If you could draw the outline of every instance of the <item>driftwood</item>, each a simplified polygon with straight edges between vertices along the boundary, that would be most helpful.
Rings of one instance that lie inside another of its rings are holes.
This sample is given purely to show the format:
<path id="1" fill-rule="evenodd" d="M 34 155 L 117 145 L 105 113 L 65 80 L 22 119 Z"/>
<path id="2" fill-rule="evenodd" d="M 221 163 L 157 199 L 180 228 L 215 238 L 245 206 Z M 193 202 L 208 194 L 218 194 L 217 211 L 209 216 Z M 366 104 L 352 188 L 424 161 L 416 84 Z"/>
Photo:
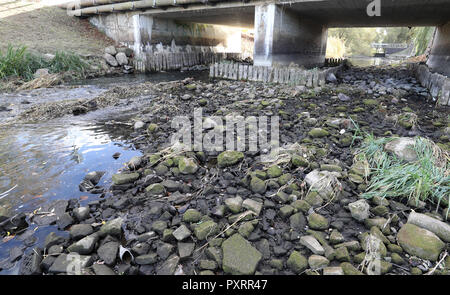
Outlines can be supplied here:
<path id="1" fill-rule="evenodd" d="M 438 220 L 429 216 L 412 211 L 408 218 L 408 222 L 415 225 L 428 230 L 434 233 L 445 242 L 450 242 L 450 225 L 444 222 Z"/>

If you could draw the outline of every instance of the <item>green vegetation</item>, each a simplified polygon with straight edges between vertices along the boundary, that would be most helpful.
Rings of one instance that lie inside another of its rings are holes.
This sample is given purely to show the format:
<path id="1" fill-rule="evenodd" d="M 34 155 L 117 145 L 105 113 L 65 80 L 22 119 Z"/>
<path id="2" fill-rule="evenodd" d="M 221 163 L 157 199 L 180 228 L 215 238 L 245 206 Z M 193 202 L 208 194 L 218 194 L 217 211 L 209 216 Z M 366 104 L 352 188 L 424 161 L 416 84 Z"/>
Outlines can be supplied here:
<path id="1" fill-rule="evenodd" d="M 416 27 L 412 28 L 404 27 L 392 27 L 388 28 L 336 28 L 328 30 L 329 40 L 327 48 L 327 57 L 340 57 L 354 55 L 372 56 L 375 50 L 371 47 L 371 43 L 404 43 L 409 44 L 414 41 L 415 47 L 415 55 L 419 55 L 424 54 L 433 36 L 434 31 L 434 27 Z"/>
<path id="2" fill-rule="evenodd" d="M 414 149 L 418 156 L 417 160 L 413 162 L 406 162 L 386 152 L 384 149 L 385 144 L 396 138 L 376 138 L 372 135 L 366 134 L 355 160 L 367 162 L 371 170 L 369 185 L 366 191 L 362 196 L 366 198 L 371 198 L 375 196 L 394 198 L 408 198 L 408 200 L 427 200 L 439 206 L 441 204 L 448 206 L 448 200 L 450 193 L 450 174 L 449 155 L 428 139 L 417 137 L 415 141 Z"/>
<path id="3" fill-rule="evenodd" d="M 22 46 L 16 48 L 10 45 L 9 45 L 6 52 L 0 52 L 0 79 L 11 77 L 17 77 L 25 80 L 29 80 L 33 79 L 33 75 L 39 68 L 48 68 L 50 73 L 57 73 L 70 71 L 83 77 L 89 66 L 82 58 L 75 54 L 63 52 L 60 51 L 55 53 L 55 57 L 51 60 L 47 60 L 40 56 L 29 52 L 26 47 Z"/>
<path id="4" fill-rule="evenodd" d="M 415 55 L 420 55 L 424 54 L 430 42 L 433 37 L 435 31 L 435 27 L 415 27 L 410 31 L 410 35 L 409 36 L 411 39 L 415 44 Z"/>

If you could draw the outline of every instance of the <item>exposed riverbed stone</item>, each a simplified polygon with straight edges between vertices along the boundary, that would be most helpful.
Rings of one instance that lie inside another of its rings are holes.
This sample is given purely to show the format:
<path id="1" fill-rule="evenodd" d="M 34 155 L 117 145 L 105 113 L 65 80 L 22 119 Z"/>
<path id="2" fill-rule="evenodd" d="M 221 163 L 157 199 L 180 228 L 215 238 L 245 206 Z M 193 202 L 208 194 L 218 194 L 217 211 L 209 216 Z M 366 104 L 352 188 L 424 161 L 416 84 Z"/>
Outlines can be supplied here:
<path id="1" fill-rule="evenodd" d="M 110 235 L 115 236 L 120 236 L 122 232 L 122 226 L 123 220 L 120 216 L 119 218 L 114 219 L 107 222 L 100 228 L 99 234 L 102 236 Z"/>
<path id="2" fill-rule="evenodd" d="M 91 225 L 87 224 L 75 224 L 77 225 L 73 225 L 70 229 L 70 235 L 73 239 L 77 240 L 81 238 L 89 235 L 93 233 L 93 229 Z"/>
<path id="3" fill-rule="evenodd" d="M 203 222 L 195 226 L 194 231 L 195 237 L 196 235 L 197 239 L 202 240 L 206 239 L 208 237 L 212 237 L 217 233 L 219 229 L 217 223 L 211 220 L 210 220 Z"/>
<path id="4" fill-rule="evenodd" d="M 238 196 L 234 198 L 229 198 L 224 201 L 228 209 L 233 213 L 238 213 L 241 211 L 243 200 L 240 196 Z"/>
<path id="5" fill-rule="evenodd" d="M 238 275 L 250 275 L 254 273 L 258 264 L 262 257 L 262 254 L 256 249 L 246 240 L 238 234 L 235 234 L 223 242 L 222 246 L 223 254 L 223 261 L 222 265 L 223 269 L 226 273 Z"/>
<path id="6" fill-rule="evenodd" d="M 193 222 L 198 222 L 202 218 L 202 214 L 198 211 L 194 209 L 188 209 L 183 215 L 183 221 L 190 223 Z"/>
<path id="7" fill-rule="evenodd" d="M 90 254 L 93 250 L 95 246 L 95 244 L 98 240 L 98 234 L 93 234 L 88 236 L 87 236 L 75 243 L 69 246 L 67 249 L 70 252 L 76 252 L 83 255 L 88 254 Z"/>
<path id="8" fill-rule="evenodd" d="M 116 262 L 116 258 L 119 250 L 119 243 L 114 241 L 113 241 L 105 243 L 98 248 L 97 253 L 99 256 L 104 262 L 104 263 L 108 265 L 112 265 Z"/>
<path id="9" fill-rule="evenodd" d="M 196 173 L 198 169 L 198 166 L 194 160 L 190 158 L 182 157 L 178 159 L 178 168 L 181 174 L 192 174 Z"/>
<path id="10" fill-rule="evenodd" d="M 307 218 L 309 227 L 316 230 L 324 230 L 328 228 L 329 227 L 329 223 L 328 219 L 319 214 L 315 213 L 311 213 Z"/>
<path id="11" fill-rule="evenodd" d="M 217 163 L 220 168 L 223 168 L 234 165 L 241 161 L 244 157 L 244 153 L 237 151 L 225 151 L 220 154 L 219 155 L 217 159 Z"/>
<path id="12" fill-rule="evenodd" d="M 266 186 L 265 181 L 264 181 L 257 177 L 253 177 L 251 180 L 250 185 L 251 190 L 256 193 L 263 194 L 266 190 Z"/>
<path id="13" fill-rule="evenodd" d="M 135 181 L 139 178 L 139 174 L 137 173 L 123 173 L 119 174 L 115 174 L 112 176 L 112 180 L 114 184 L 119 185 L 130 183 L 131 183 Z"/>
<path id="14" fill-rule="evenodd" d="M 60 254 L 49 269 L 49 273 L 63 273 L 80 274 L 82 268 L 87 267 L 92 263 L 92 256 L 79 255 L 67 254 Z"/>
<path id="15" fill-rule="evenodd" d="M 385 145 L 385 150 L 394 154 L 399 158 L 401 159 L 409 162 L 417 160 L 417 154 L 414 148 L 415 144 L 415 138 L 403 137 L 392 140 Z"/>
<path id="16" fill-rule="evenodd" d="M 412 224 L 405 224 L 400 230 L 397 235 L 398 242 L 403 249 L 411 255 L 414 255 L 423 259 L 434 261 L 438 259 L 439 255 L 445 247 L 445 243 L 440 240 L 435 234 L 427 230 Z"/>
<path id="17" fill-rule="evenodd" d="M 150 185 L 145 189 L 148 195 L 151 196 L 156 196 L 165 194 L 165 188 L 162 184 L 158 183 L 155 183 Z"/>
<path id="18" fill-rule="evenodd" d="M 314 128 L 308 133 L 310 137 L 316 138 L 320 138 L 325 137 L 329 135 L 329 132 L 324 129 L 320 128 Z"/>
<path id="19" fill-rule="evenodd" d="M 334 196 L 336 187 L 341 185 L 336 176 L 336 172 L 322 171 L 316 169 L 306 175 L 305 180 L 309 187 L 311 192 L 316 192 L 323 198 L 327 200 L 331 199 Z"/>
<path id="20" fill-rule="evenodd" d="M 243 201 L 242 206 L 243 207 L 253 212 L 257 215 L 259 215 L 262 209 L 263 204 L 261 202 L 255 201 L 251 199 L 247 199 Z"/>
<path id="21" fill-rule="evenodd" d="M 308 263 L 310 267 L 310 268 L 314 270 L 321 269 L 329 265 L 330 261 L 326 258 L 322 256 L 318 255 L 311 255 L 308 259 Z"/>
<path id="22" fill-rule="evenodd" d="M 299 274 L 305 270 L 308 266 L 308 260 L 301 254 L 297 251 L 294 250 L 290 255 L 287 261 L 287 265 L 294 273 Z"/>
<path id="23" fill-rule="evenodd" d="M 181 225 L 180 227 L 176 229 L 173 233 L 173 236 L 179 241 L 181 241 L 190 236 L 191 234 L 190 230 L 184 225 Z"/>
<path id="24" fill-rule="evenodd" d="M 359 221 L 363 221 L 369 217 L 370 211 L 370 206 L 367 202 L 366 200 L 362 199 L 358 200 L 358 201 L 351 203 L 348 205 L 353 218 L 354 218 Z"/>
<path id="25" fill-rule="evenodd" d="M 300 239 L 300 244 L 306 247 L 314 253 L 314 254 L 323 255 L 325 252 L 324 248 L 321 245 L 313 236 L 309 235 L 307 236 L 302 236 Z"/>

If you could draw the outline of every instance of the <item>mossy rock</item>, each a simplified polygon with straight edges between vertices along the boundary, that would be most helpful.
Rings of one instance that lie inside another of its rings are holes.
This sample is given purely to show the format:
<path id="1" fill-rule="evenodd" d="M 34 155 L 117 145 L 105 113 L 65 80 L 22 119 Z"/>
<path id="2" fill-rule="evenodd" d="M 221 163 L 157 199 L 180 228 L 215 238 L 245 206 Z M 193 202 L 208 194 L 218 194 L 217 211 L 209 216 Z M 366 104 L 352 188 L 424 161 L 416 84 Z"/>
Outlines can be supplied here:
<path id="1" fill-rule="evenodd" d="M 198 210 L 192 209 L 188 209 L 183 215 L 183 221 L 186 222 L 191 223 L 200 221 L 202 217 L 202 215 Z"/>
<path id="2" fill-rule="evenodd" d="M 236 164 L 244 159 L 244 155 L 242 152 L 236 151 L 225 151 L 220 154 L 219 155 L 217 159 L 217 163 L 220 168 L 223 168 L 231 166 Z"/>
<path id="3" fill-rule="evenodd" d="M 236 275 L 253 275 L 259 262 L 262 258 L 262 254 L 240 235 L 239 234 L 235 234 L 222 243 L 223 258 L 222 267 L 225 273 Z"/>
<path id="4" fill-rule="evenodd" d="M 149 185 L 146 189 L 145 189 L 148 195 L 153 196 L 161 195 L 165 194 L 165 190 L 164 186 L 158 183 L 157 183 Z"/>
<path id="5" fill-rule="evenodd" d="M 156 165 L 161 158 L 161 155 L 159 154 L 153 154 L 149 156 L 149 164 L 152 166 Z"/>
<path id="6" fill-rule="evenodd" d="M 206 221 L 199 223 L 201 224 L 196 225 L 194 229 L 194 233 L 198 240 L 204 240 L 208 237 L 212 237 L 218 233 L 219 229 L 218 225 L 213 221 L 212 220 L 208 220 Z"/>
<path id="7" fill-rule="evenodd" d="M 309 136 L 313 137 L 314 138 L 320 138 L 325 137 L 329 135 L 329 132 L 327 130 L 320 128 L 314 128 L 308 132 Z"/>
<path id="8" fill-rule="evenodd" d="M 321 215 L 317 213 L 313 213 L 308 216 L 308 224 L 311 229 L 318 230 L 324 230 L 328 228 L 329 226 L 329 220 Z"/>
<path id="9" fill-rule="evenodd" d="M 153 123 L 149 124 L 149 125 L 147 129 L 150 133 L 154 133 L 154 132 L 158 131 L 159 127 L 157 124 Z"/>
<path id="10" fill-rule="evenodd" d="M 178 159 L 178 168 L 181 174 L 195 174 L 199 168 L 194 159 L 190 158 L 182 157 Z"/>
<path id="11" fill-rule="evenodd" d="M 123 184 L 132 183 L 138 179 L 139 177 L 139 173 L 131 173 L 125 174 L 125 173 L 123 174 L 115 174 L 112 176 L 112 180 L 115 185 L 119 185 Z"/>
<path id="12" fill-rule="evenodd" d="M 291 269 L 294 273 L 299 274 L 305 270 L 308 266 L 308 260 L 301 254 L 297 251 L 294 250 L 289 257 L 287 261 L 287 265 L 289 269 Z"/>
<path id="13" fill-rule="evenodd" d="M 361 272 L 355 267 L 350 263 L 348 262 L 344 262 L 340 264 L 340 266 L 343 270 L 345 275 L 365 275 Z"/>
<path id="14" fill-rule="evenodd" d="M 282 175 L 278 178 L 278 182 L 280 185 L 284 185 L 286 184 L 292 179 L 292 175 L 289 173 L 287 173 Z"/>
<path id="15" fill-rule="evenodd" d="M 207 105 L 208 101 L 205 99 L 200 99 L 198 102 L 199 105 L 202 106 L 202 107 Z"/>
<path id="16" fill-rule="evenodd" d="M 197 85 L 195 84 L 189 84 L 184 87 L 188 90 L 191 90 L 192 91 L 197 89 Z"/>
<path id="17" fill-rule="evenodd" d="M 266 182 L 257 177 L 253 177 L 250 182 L 250 189 L 255 193 L 263 194 L 266 190 Z"/>
<path id="18" fill-rule="evenodd" d="M 364 112 L 365 110 L 365 109 L 361 107 L 357 107 L 352 110 L 354 113 Z"/>
<path id="19" fill-rule="evenodd" d="M 282 170 L 278 165 L 274 165 L 270 167 L 269 167 L 267 171 L 267 174 L 269 178 L 276 178 L 282 175 Z"/>
<path id="20" fill-rule="evenodd" d="M 309 166 L 309 161 L 303 157 L 298 155 L 293 155 L 291 159 L 293 166 L 298 167 L 305 167 L 305 168 Z"/>
<path id="21" fill-rule="evenodd" d="M 440 254 L 445 247 L 445 243 L 438 238 L 435 234 L 425 229 L 419 227 L 415 225 L 407 223 L 402 227 L 398 233 L 397 238 L 398 242 L 403 249 L 411 255 L 413 255 L 423 259 L 434 261 L 438 259 Z"/>
<path id="22" fill-rule="evenodd" d="M 378 100 L 374 99 L 364 99 L 363 102 L 364 105 L 369 106 L 373 106 L 378 105 Z"/>

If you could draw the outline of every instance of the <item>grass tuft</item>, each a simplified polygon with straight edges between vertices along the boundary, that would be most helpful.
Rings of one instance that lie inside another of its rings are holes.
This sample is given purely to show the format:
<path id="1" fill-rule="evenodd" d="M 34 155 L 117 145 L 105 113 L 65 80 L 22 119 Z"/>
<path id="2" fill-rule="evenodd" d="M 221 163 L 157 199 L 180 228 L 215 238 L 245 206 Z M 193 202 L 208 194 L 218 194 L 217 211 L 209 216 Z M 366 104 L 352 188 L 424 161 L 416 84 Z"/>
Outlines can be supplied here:
<path id="1" fill-rule="evenodd" d="M 441 203 L 448 207 L 448 199 L 450 195 L 450 174 L 449 155 L 430 140 L 424 138 L 416 137 L 414 148 L 418 156 L 417 161 L 411 162 L 406 162 L 390 154 L 384 150 L 384 144 L 396 138 L 376 138 L 372 135 L 366 135 L 355 159 L 363 159 L 367 160 L 370 166 L 370 179 L 368 187 L 362 197 L 369 198 L 377 196 L 384 198 L 407 198 L 408 200 L 423 201 L 428 201 L 437 205 L 438 208 Z"/>
<path id="2" fill-rule="evenodd" d="M 81 58 L 81 57 L 75 54 L 60 51 L 56 52 L 55 56 L 52 60 L 48 61 L 37 55 L 30 53 L 25 46 L 14 47 L 10 44 L 5 52 L 0 52 L 0 79 L 3 79 L 11 77 L 16 77 L 28 81 L 34 79 L 33 75 L 39 68 L 48 68 L 50 73 L 58 73 L 71 71 L 80 76 L 84 76 L 90 65 Z"/>

